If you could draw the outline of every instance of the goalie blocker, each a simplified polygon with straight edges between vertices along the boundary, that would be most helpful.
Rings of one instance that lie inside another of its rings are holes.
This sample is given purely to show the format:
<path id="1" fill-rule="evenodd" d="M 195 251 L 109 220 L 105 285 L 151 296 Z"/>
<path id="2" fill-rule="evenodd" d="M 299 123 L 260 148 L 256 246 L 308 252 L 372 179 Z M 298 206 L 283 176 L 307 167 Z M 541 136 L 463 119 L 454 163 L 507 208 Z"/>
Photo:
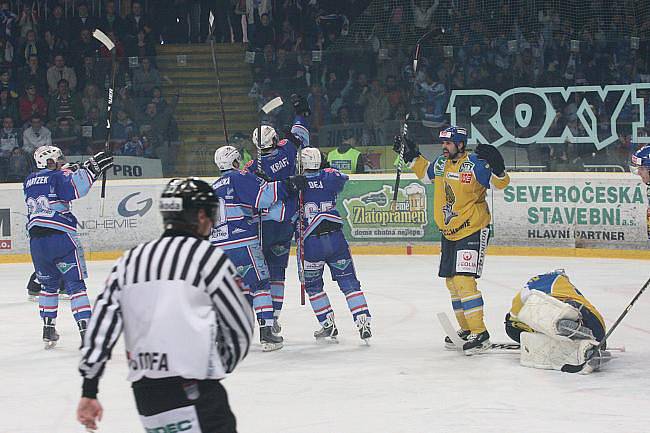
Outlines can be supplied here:
<path id="1" fill-rule="evenodd" d="M 529 280 L 524 288 L 519 291 L 513 300 L 512 307 L 505 320 L 506 332 L 512 339 L 521 343 L 521 365 L 528 367 L 566 371 L 575 371 L 571 366 L 585 365 L 579 372 L 583 374 L 590 373 L 600 367 L 600 358 L 610 355 L 603 350 L 600 354 L 593 354 L 605 334 L 604 320 L 598 311 L 580 292 L 571 282 L 562 269 L 553 272 L 536 276 Z"/>

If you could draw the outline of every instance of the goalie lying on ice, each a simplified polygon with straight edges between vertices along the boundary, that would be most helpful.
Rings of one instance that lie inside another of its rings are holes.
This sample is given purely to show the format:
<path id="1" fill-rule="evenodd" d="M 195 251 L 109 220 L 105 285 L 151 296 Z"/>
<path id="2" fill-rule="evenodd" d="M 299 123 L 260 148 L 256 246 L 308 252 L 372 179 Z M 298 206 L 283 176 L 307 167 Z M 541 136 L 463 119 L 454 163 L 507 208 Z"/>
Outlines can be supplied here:
<path id="1" fill-rule="evenodd" d="M 569 366 L 585 366 L 579 371 L 584 374 L 589 373 L 599 368 L 601 359 L 610 354 L 601 349 L 601 353 L 594 354 L 595 348 L 605 335 L 604 320 L 598 311 L 571 282 L 563 270 L 557 270 L 552 272 L 535 276 L 529 280 L 513 299 L 511 311 L 506 315 L 505 326 L 506 332 L 511 338 L 521 344 L 521 365 L 528 367 L 569 371 L 575 371 Z"/>

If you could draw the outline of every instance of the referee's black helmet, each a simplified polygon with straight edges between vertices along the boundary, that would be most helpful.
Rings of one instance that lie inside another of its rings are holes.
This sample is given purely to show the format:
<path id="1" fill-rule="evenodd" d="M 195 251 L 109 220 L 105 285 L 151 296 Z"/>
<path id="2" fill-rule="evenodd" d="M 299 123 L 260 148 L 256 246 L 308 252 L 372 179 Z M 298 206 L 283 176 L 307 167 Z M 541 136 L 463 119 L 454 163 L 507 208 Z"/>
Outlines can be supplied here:
<path id="1" fill-rule="evenodd" d="M 204 209 L 205 213 L 215 224 L 219 221 L 220 213 L 219 201 L 212 188 L 208 183 L 195 177 L 190 177 L 183 179 L 179 178 L 171 179 L 165 188 L 161 196 L 159 207 L 162 216 L 165 229 L 176 228 L 182 229 L 182 228 L 194 230 L 198 224 L 198 213 L 199 209 Z"/>

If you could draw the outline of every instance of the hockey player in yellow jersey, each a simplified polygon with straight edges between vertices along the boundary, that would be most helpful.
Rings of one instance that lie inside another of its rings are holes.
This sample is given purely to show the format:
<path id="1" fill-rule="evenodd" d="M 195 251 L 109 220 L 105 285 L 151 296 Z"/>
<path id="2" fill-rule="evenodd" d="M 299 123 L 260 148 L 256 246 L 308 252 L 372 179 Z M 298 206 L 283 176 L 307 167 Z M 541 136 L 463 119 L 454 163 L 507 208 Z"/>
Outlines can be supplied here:
<path id="1" fill-rule="evenodd" d="M 595 356 L 592 351 L 605 336 L 605 326 L 603 317 L 595 307 L 572 283 L 563 269 L 535 276 L 529 280 L 513 299 L 511 308 L 505 319 L 505 329 L 508 336 L 521 344 L 521 364 L 528 367 L 569 371 L 577 371 L 566 367 L 584 365 L 580 373 L 589 373 L 600 367 L 600 360 L 609 355 L 604 350 Z"/>
<path id="2" fill-rule="evenodd" d="M 441 254 L 439 276 L 445 279 L 451 298 L 452 305 L 460 328 L 458 335 L 464 340 L 463 351 L 468 355 L 482 351 L 490 346 L 489 335 L 483 319 L 483 298 L 476 281 L 481 275 L 489 236 L 490 212 L 485 198 L 487 190 L 491 185 L 499 189 L 505 188 L 510 180 L 505 168 L 503 157 L 494 146 L 481 144 L 473 154 L 466 151 L 467 133 L 465 129 L 453 126 L 440 131 L 439 137 L 442 144 L 442 155 L 433 161 L 429 161 L 421 155 L 416 144 L 404 136 L 395 137 L 394 150 L 399 153 L 403 149 L 403 158 L 422 182 L 434 184 L 434 219 L 441 232 Z M 453 342 L 447 337 L 445 341 L 446 348 L 455 349 Z"/>

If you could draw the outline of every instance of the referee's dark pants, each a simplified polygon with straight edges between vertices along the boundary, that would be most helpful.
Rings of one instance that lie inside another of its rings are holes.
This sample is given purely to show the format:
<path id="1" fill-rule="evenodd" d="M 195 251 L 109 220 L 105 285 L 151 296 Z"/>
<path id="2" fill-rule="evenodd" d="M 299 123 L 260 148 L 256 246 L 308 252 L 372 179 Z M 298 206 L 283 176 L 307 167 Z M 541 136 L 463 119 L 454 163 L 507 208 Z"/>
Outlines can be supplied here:
<path id="1" fill-rule="evenodd" d="M 162 420 L 160 427 L 154 422 L 145 427 L 147 432 L 164 432 L 170 429 L 169 424 L 174 424 L 175 431 L 190 430 L 190 424 L 185 420 L 180 418 L 176 420 L 168 418 L 164 413 L 177 409 L 193 406 L 196 412 L 199 426 L 191 426 L 191 432 L 210 433 L 236 433 L 236 420 L 229 406 L 227 394 L 219 380 L 195 380 L 178 377 L 155 379 L 144 378 L 132 384 L 138 412 L 141 416 L 149 418 L 156 416 Z"/>

